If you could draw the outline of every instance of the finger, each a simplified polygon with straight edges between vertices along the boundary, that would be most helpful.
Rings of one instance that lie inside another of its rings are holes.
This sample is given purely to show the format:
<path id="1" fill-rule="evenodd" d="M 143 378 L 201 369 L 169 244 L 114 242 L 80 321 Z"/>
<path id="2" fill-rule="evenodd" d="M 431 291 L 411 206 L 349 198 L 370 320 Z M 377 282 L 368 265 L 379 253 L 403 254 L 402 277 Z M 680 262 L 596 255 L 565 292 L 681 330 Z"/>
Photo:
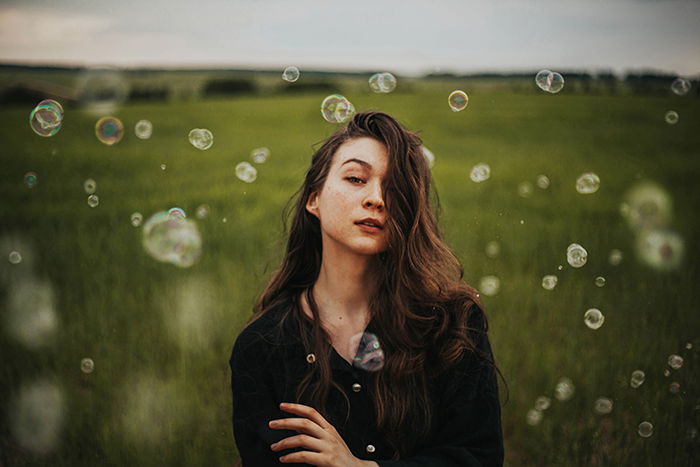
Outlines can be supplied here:
<path id="1" fill-rule="evenodd" d="M 304 418 L 287 418 L 283 419 L 271 420 L 268 425 L 272 429 L 277 429 L 292 430 L 312 436 L 319 439 L 323 438 L 328 434 L 325 430 L 311 420 Z"/>
<path id="2" fill-rule="evenodd" d="M 283 463 L 304 463 L 316 466 L 322 466 L 326 465 L 324 458 L 321 454 L 313 452 L 307 451 L 300 451 L 282 456 L 278 459 Z"/>
<path id="3" fill-rule="evenodd" d="M 314 437 L 303 434 L 291 436 L 271 445 L 271 449 L 274 451 L 280 451 L 286 449 L 301 447 L 317 452 L 321 452 L 324 445 L 322 441 Z"/>
<path id="4" fill-rule="evenodd" d="M 300 404 L 288 403 L 281 403 L 279 408 L 283 411 L 300 415 L 307 418 L 315 423 L 319 426 L 325 429 L 331 426 L 325 419 L 317 410 L 312 407 Z"/>

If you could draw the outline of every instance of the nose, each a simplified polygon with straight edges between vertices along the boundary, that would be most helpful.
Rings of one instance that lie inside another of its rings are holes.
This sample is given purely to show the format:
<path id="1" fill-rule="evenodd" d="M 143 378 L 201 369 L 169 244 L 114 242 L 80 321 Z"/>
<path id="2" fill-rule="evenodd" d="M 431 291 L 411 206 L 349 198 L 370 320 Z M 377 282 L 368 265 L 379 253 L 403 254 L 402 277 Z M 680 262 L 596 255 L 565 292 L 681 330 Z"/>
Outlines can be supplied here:
<path id="1" fill-rule="evenodd" d="M 384 203 L 381 190 L 381 184 L 373 184 L 368 191 L 363 203 L 363 206 L 367 208 L 371 208 L 373 207 L 379 210 L 384 209 Z"/>

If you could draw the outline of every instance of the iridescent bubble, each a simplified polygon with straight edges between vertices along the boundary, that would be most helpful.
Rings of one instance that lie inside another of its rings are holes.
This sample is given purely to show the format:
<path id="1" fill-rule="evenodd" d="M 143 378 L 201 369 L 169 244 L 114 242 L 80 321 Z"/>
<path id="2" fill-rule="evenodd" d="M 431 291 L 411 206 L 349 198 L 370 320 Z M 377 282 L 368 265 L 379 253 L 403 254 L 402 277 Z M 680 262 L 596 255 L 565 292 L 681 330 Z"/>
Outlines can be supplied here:
<path id="1" fill-rule="evenodd" d="M 23 386 L 18 396 L 14 397 L 8 404 L 9 414 L 9 427 L 14 438 L 22 448 L 44 456 L 60 447 L 60 435 L 63 429 L 65 410 L 65 399 L 61 390 L 56 384 L 47 380 L 40 380 L 28 385 Z"/>
<path id="2" fill-rule="evenodd" d="M 130 219 L 132 226 L 136 227 L 140 226 L 143 220 L 143 218 L 142 214 L 138 212 L 135 212 L 131 214 Z"/>
<path id="3" fill-rule="evenodd" d="M 93 115 L 101 115 L 113 113 L 125 102 L 129 95 L 130 87 L 127 81 L 121 73 L 117 69 L 103 68 L 93 68 L 81 73 L 78 77 L 76 85 L 78 103 L 85 108 Z"/>
<path id="4" fill-rule="evenodd" d="M 603 325 L 604 321 L 604 316 L 600 310 L 595 308 L 591 308 L 586 311 L 584 315 L 584 321 L 587 327 L 594 330 L 599 329 Z"/>
<path id="5" fill-rule="evenodd" d="M 543 417 L 543 413 L 541 411 L 534 409 L 530 409 L 532 410 L 529 410 L 526 416 L 526 421 L 529 425 L 534 426 L 538 425 L 541 421 Z"/>
<path id="6" fill-rule="evenodd" d="M 568 246 L 567 251 L 567 261 L 569 265 L 575 268 L 579 268 L 585 265 L 587 261 L 587 252 L 584 247 L 576 243 L 573 243 Z"/>
<path id="7" fill-rule="evenodd" d="M 159 261 L 172 263 L 180 267 L 190 267 L 199 260 L 202 250 L 202 242 L 199 232 L 195 223 L 189 219 L 178 216 L 172 216 L 166 211 L 160 211 L 149 218 L 143 226 L 143 245 L 147 253 Z"/>
<path id="8" fill-rule="evenodd" d="M 455 90 L 449 95 L 448 99 L 448 103 L 450 108 L 453 112 L 457 112 L 463 110 L 467 107 L 468 103 L 468 96 L 464 91 L 460 90 Z"/>
<path id="9" fill-rule="evenodd" d="M 14 265 L 17 264 L 21 263 L 22 259 L 22 257 L 20 253 L 16 251 L 11 251 L 8 256 L 8 259 L 10 263 Z"/>
<path id="10" fill-rule="evenodd" d="M 684 241 L 677 233 L 666 230 L 652 230 L 642 232 L 637 238 L 637 252 L 640 259 L 645 263 L 656 270 L 665 272 L 677 269 L 682 261 L 684 253 Z"/>
<path id="11" fill-rule="evenodd" d="M 148 139 L 152 136 L 153 126 L 151 122 L 147 120 L 141 120 L 136 123 L 134 128 L 135 134 L 138 138 L 143 139 Z"/>
<path id="12" fill-rule="evenodd" d="M 500 279 L 497 277 L 492 275 L 488 275 L 481 278 L 479 288 L 480 292 L 488 296 L 493 296 L 497 294 L 500 288 Z"/>
<path id="13" fill-rule="evenodd" d="M 95 132 L 98 140 L 107 145 L 113 145 L 117 143 L 122 139 L 124 132 L 124 128 L 122 123 L 119 119 L 112 117 L 102 117 L 97 122 L 95 126 Z"/>
<path id="14" fill-rule="evenodd" d="M 353 362 L 353 366 L 360 368 L 366 371 L 374 372 L 380 370 L 384 364 L 384 354 L 378 339 L 376 335 L 368 332 L 364 332 L 353 336 L 350 341 L 351 350 L 356 349 L 356 351 L 350 353 L 354 355 Z"/>
<path id="15" fill-rule="evenodd" d="M 550 407 L 551 401 L 552 400 L 548 397 L 544 396 L 541 396 L 536 399 L 535 404 L 535 410 L 542 411 L 546 410 Z"/>
<path id="16" fill-rule="evenodd" d="M 642 182 L 631 188 L 625 195 L 625 201 L 621 206 L 621 213 L 626 219 L 633 231 L 648 230 L 669 226 L 672 216 L 672 202 L 671 198 L 666 191 L 659 186 L 650 182 Z"/>
<path id="17" fill-rule="evenodd" d="M 94 179 L 86 179 L 84 183 L 84 189 L 86 193 L 87 194 L 91 194 L 95 193 L 97 184 L 96 183 Z"/>
<path id="18" fill-rule="evenodd" d="M 547 175 L 542 174 L 537 176 L 536 182 L 537 186 L 541 189 L 547 189 L 550 185 L 550 180 Z"/>
<path id="19" fill-rule="evenodd" d="M 679 96 L 685 95 L 689 92 L 691 88 L 691 84 L 689 80 L 679 77 L 674 80 L 671 84 L 671 89 L 673 93 Z"/>
<path id="20" fill-rule="evenodd" d="M 342 123 L 350 119 L 355 112 L 355 109 L 348 99 L 339 94 L 333 94 L 325 97 L 321 104 L 321 114 L 326 121 L 332 123 Z"/>
<path id="21" fill-rule="evenodd" d="M 92 359 L 88 358 L 84 358 L 81 360 L 80 367 L 82 372 L 86 374 L 91 374 L 94 370 L 94 362 Z"/>
<path id="22" fill-rule="evenodd" d="M 559 92 L 563 89 L 564 85 L 564 79 L 562 75 L 556 72 L 553 72 L 549 70 L 541 70 L 536 74 L 535 81 L 538 87 L 544 91 L 549 92 L 554 94 Z"/>
<path id="23" fill-rule="evenodd" d="M 499 256 L 500 254 L 501 249 L 500 244 L 498 241 L 492 240 L 494 241 L 489 241 L 486 245 L 485 251 L 486 255 L 490 258 L 495 258 Z"/>
<path id="24" fill-rule="evenodd" d="M 680 369 L 683 365 L 683 358 L 677 354 L 673 354 L 669 356 L 668 360 L 668 364 L 671 368 L 676 369 Z"/>
<path id="25" fill-rule="evenodd" d="M 596 400 L 594 404 L 594 411 L 599 414 L 603 415 L 608 414 L 612 411 L 613 407 L 613 401 L 607 398 L 601 397 Z"/>
<path id="26" fill-rule="evenodd" d="M 247 183 L 251 183 L 255 181 L 257 177 L 257 170 L 249 163 L 244 161 L 236 165 L 235 169 L 235 173 L 238 178 L 243 181 Z"/>
<path id="27" fill-rule="evenodd" d="M 60 130 L 64 116 L 62 106 L 55 100 L 47 99 L 40 102 L 31 112 L 29 117 L 30 125 L 33 131 L 40 136 L 49 137 L 54 135 Z"/>
<path id="28" fill-rule="evenodd" d="M 36 173 L 31 171 L 24 174 L 24 183 L 28 186 L 26 187 L 32 188 L 36 185 L 38 178 Z"/>
<path id="29" fill-rule="evenodd" d="M 526 198 L 531 196 L 533 192 L 533 186 L 531 182 L 527 181 L 522 181 L 518 186 L 518 192 L 519 196 Z"/>
<path id="30" fill-rule="evenodd" d="M 369 79 L 369 86 L 372 91 L 376 93 L 389 93 L 393 91 L 396 87 L 397 81 L 394 75 L 385 71 L 384 73 L 377 73 L 372 75 Z"/>
<path id="31" fill-rule="evenodd" d="M 484 181 L 490 178 L 491 169 L 489 165 L 485 163 L 479 163 L 472 168 L 470 174 L 470 179 L 475 182 L 479 183 Z"/>
<path id="32" fill-rule="evenodd" d="M 284 80 L 288 82 L 295 82 L 299 79 L 300 75 L 300 73 L 299 69 L 295 66 L 287 66 L 283 72 L 282 76 L 283 80 Z"/>
<path id="33" fill-rule="evenodd" d="M 196 208 L 195 214 L 198 219 L 203 219 L 208 217 L 210 212 L 210 206 L 206 204 L 202 204 Z"/>
<path id="34" fill-rule="evenodd" d="M 97 207 L 99 203 L 99 199 L 98 195 L 93 194 L 89 196 L 88 195 L 87 201 L 88 205 L 92 208 L 93 208 Z"/>
<path id="35" fill-rule="evenodd" d="M 213 134 L 207 129 L 194 128 L 188 133 L 188 138 L 191 144 L 196 148 L 202 150 L 206 150 L 213 146 Z"/>
<path id="36" fill-rule="evenodd" d="M 565 401 L 570 399 L 573 395 L 575 391 L 575 387 L 573 383 L 569 378 L 563 377 L 559 381 L 556 385 L 554 390 L 555 394 L 555 398 L 560 401 Z"/>
<path id="37" fill-rule="evenodd" d="M 578 193 L 585 194 L 590 194 L 594 193 L 599 190 L 600 184 L 600 179 L 597 174 L 593 173 L 584 173 L 577 178 L 576 185 L 576 189 Z"/>
<path id="38" fill-rule="evenodd" d="M 635 389 L 639 387 L 644 383 L 645 379 L 645 373 L 640 370 L 636 370 L 632 372 L 630 379 L 630 386 Z"/>
<path id="39" fill-rule="evenodd" d="M 638 429 L 638 433 L 641 437 L 648 438 L 653 435 L 653 426 L 650 422 L 646 421 L 644 421 L 639 424 Z"/>
<path id="40" fill-rule="evenodd" d="M 552 74 L 550 87 L 549 92 L 553 94 L 560 92 L 564 86 L 564 79 L 562 75 L 554 71 Z"/>
<path id="41" fill-rule="evenodd" d="M 666 111 L 665 118 L 664 116 L 666 123 L 673 125 L 677 123 L 679 119 L 679 114 L 675 111 L 671 110 L 667 112 Z"/>
<path id="42" fill-rule="evenodd" d="M 604 287 L 606 283 L 606 281 L 605 277 L 601 276 L 597 276 L 599 277 L 596 277 L 594 282 L 597 287 Z"/>
<path id="43" fill-rule="evenodd" d="M 253 162 L 258 164 L 265 163 L 269 159 L 270 155 L 270 150 L 266 147 L 261 147 L 251 150 L 250 156 Z"/>
<path id="44" fill-rule="evenodd" d="M 618 249 L 612 249 L 609 254 L 609 256 L 608 260 L 610 264 L 615 266 L 619 265 L 622 261 L 623 257 L 623 253 Z"/>
<path id="45" fill-rule="evenodd" d="M 435 157 L 432 151 L 431 151 L 426 147 L 421 145 L 421 149 L 424 156 L 428 162 L 428 165 L 431 170 L 434 165 L 435 159 Z"/>
<path id="46" fill-rule="evenodd" d="M 672 382 L 669 386 L 669 392 L 675 394 L 679 392 L 680 392 L 680 383 L 676 382 Z"/>
<path id="47" fill-rule="evenodd" d="M 546 290 L 553 290 L 556 286 L 558 282 L 558 277 L 555 275 L 545 275 L 542 279 L 542 287 Z"/>
<path id="48" fill-rule="evenodd" d="M 172 217 L 186 218 L 186 212 L 181 208 L 177 207 L 173 207 L 168 210 L 168 215 Z"/>

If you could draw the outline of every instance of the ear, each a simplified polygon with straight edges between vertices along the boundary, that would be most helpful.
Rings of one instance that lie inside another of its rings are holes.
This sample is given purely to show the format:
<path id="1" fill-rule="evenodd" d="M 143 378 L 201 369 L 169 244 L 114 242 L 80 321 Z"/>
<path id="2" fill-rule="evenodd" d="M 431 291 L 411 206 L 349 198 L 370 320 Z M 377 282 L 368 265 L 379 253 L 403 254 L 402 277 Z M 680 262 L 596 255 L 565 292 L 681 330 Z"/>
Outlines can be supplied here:
<path id="1" fill-rule="evenodd" d="M 319 218 L 318 207 L 318 192 L 315 191 L 310 194 L 305 206 L 307 211 L 318 218 Z"/>

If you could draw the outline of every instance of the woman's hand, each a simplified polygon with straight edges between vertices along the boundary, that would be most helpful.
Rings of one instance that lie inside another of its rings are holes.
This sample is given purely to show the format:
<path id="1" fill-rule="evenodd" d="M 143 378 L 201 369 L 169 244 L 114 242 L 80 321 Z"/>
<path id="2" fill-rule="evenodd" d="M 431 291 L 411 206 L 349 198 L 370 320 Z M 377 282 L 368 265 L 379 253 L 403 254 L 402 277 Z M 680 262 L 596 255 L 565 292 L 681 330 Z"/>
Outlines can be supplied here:
<path id="1" fill-rule="evenodd" d="M 309 450 L 296 452 L 280 457 L 280 461 L 284 463 L 305 463 L 321 467 L 346 467 L 377 466 L 374 462 L 360 460 L 353 455 L 344 441 L 333 426 L 324 419 L 314 408 L 304 405 L 288 403 L 280 403 L 280 410 L 298 415 L 304 418 L 288 418 L 269 421 L 269 428 L 298 431 L 298 435 L 288 437 L 270 446 L 273 451 L 302 447 Z"/>

